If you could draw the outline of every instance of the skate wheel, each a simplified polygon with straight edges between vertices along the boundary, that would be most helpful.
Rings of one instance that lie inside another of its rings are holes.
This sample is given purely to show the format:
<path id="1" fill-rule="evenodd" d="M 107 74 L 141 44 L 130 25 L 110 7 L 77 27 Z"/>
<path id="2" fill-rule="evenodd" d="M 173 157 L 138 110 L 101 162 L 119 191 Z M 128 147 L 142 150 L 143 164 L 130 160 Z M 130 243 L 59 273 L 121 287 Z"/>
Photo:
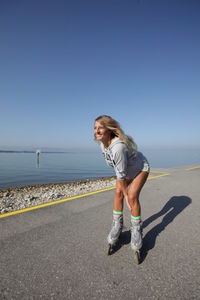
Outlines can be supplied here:
<path id="1" fill-rule="evenodd" d="M 135 253 L 135 262 L 138 266 L 140 263 L 140 253 L 141 252 L 137 251 Z"/>
<path id="2" fill-rule="evenodd" d="M 112 247 L 110 243 L 108 246 L 107 255 L 109 256 L 111 253 Z"/>

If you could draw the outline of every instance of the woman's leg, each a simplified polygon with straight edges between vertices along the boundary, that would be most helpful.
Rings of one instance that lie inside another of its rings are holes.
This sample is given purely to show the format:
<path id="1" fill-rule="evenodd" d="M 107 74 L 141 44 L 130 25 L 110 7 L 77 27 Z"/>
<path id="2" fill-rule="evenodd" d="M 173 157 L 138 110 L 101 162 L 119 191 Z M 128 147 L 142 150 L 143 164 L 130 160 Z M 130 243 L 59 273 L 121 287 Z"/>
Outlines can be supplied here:
<path id="1" fill-rule="evenodd" d="M 141 212 L 141 209 L 139 201 L 139 196 L 140 192 L 146 181 L 148 177 L 149 173 L 142 171 L 134 178 L 129 187 L 128 192 L 128 197 L 129 203 L 131 207 L 131 215 L 136 218 L 140 216 Z"/>
<path id="2" fill-rule="evenodd" d="M 113 213 L 113 219 L 111 231 L 109 233 L 107 239 L 108 243 L 111 247 L 116 244 L 122 231 L 123 225 L 123 194 L 117 185 L 116 184 L 115 196 L 114 194 Z M 108 253 L 109 255 L 110 253 L 110 249 L 109 247 Z"/>
<path id="3" fill-rule="evenodd" d="M 123 212 L 123 197 L 124 199 L 122 191 L 117 187 L 119 186 L 116 186 L 115 194 L 114 196 L 114 200 L 113 207 L 114 211 L 119 212 Z"/>
<path id="4" fill-rule="evenodd" d="M 142 230 L 141 213 L 141 209 L 139 201 L 139 195 L 142 188 L 146 181 L 148 176 L 147 172 L 142 171 L 136 176 L 130 185 L 128 192 L 128 200 L 131 207 L 131 248 L 135 251 L 136 259 L 137 264 L 139 260 L 138 254 L 139 256 L 138 252 L 142 247 L 143 243 L 142 236 Z"/>

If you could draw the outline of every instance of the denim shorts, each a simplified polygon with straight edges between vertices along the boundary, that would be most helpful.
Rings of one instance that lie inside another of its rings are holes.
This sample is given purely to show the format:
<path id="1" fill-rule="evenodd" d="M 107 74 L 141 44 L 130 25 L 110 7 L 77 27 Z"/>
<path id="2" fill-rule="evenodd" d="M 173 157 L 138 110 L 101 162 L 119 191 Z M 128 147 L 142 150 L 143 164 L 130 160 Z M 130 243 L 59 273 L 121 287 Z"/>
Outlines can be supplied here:
<path id="1" fill-rule="evenodd" d="M 136 159 L 134 160 L 134 164 L 128 169 L 127 178 L 132 179 L 134 179 L 141 171 L 149 173 L 150 171 L 150 166 L 148 161 L 144 155 L 140 152 L 138 152 L 137 155 Z"/>
<path id="2" fill-rule="evenodd" d="M 149 173 L 150 173 L 150 166 L 146 158 L 143 160 L 143 167 L 141 171 L 143 171 Z"/>

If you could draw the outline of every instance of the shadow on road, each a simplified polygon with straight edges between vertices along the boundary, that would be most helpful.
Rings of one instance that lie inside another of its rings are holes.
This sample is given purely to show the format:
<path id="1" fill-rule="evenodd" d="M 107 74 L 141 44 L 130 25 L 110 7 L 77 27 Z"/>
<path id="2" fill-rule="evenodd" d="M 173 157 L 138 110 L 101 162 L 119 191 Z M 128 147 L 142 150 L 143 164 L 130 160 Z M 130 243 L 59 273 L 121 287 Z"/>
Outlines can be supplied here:
<path id="1" fill-rule="evenodd" d="M 143 239 L 143 247 L 141 253 L 141 263 L 144 261 L 149 251 L 154 248 L 156 241 L 156 239 L 160 233 L 164 231 L 167 226 L 174 220 L 176 216 L 182 212 L 192 201 L 189 197 L 185 196 L 175 196 L 171 198 L 159 212 L 153 215 L 147 219 L 143 222 L 143 229 L 145 228 L 151 223 L 157 219 L 163 216 L 164 216 L 161 222 L 155 226 L 148 232 L 146 234 Z M 117 251 L 124 245 L 129 244 L 131 240 L 131 235 L 130 230 L 126 231 L 123 231 L 120 237 L 119 243 L 114 247 L 112 254 L 113 254 Z"/>
<path id="2" fill-rule="evenodd" d="M 148 253 L 148 251 L 154 248 L 158 235 L 165 230 L 166 227 L 174 220 L 176 216 L 182 212 L 192 201 L 190 197 L 184 196 L 175 196 L 171 198 L 159 212 L 153 215 L 147 219 L 143 222 L 143 229 L 149 225 L 151 223 L 157 219 L 164 215 L 164 216 L 161 222 L 155 226 L 148 232 L 146 234 L 143 239 L 143 245 L 142 258 L 141 256 L 142 261 L 141 262 L 145 259 Z"/>

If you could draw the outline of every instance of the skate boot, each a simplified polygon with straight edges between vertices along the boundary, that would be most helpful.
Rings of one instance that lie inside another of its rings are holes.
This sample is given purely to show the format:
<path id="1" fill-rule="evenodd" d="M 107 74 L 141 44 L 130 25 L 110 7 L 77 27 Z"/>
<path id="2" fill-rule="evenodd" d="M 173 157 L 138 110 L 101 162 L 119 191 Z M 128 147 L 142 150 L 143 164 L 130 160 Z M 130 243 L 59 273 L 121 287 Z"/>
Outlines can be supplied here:
<path id="1" fill-rule="evenodd" d="M 143 242 L 142 239 L 142 221 L 140 220 L 134 220 L 132 217 L 131 219 L 131 247 L 134 251 L 135 255 L 135 260 L 136 264 L 139 264 L 140 262 L 140 250 L 142 247 Z"/>
<path id="2" fill-rule="evenodd" d="M 115 246 L 118 240 L 123 228 L 123 215 L 113 214 L 113 221 L 111 230 L 107 238 L 108 244 L 108 250 L 107 255 L 110 255 L 113 247 Z"/>

